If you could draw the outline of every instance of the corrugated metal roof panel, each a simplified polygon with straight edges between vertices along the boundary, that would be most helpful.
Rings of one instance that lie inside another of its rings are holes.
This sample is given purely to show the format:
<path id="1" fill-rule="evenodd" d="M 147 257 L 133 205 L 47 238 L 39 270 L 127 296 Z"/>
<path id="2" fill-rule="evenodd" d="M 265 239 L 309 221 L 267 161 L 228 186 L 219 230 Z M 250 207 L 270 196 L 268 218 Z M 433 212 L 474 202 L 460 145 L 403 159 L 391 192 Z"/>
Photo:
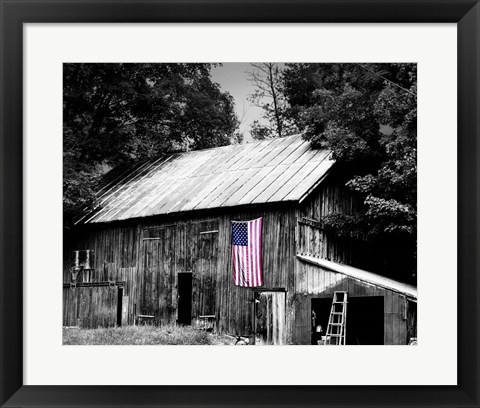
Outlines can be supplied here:
<path id="1" fill-rule="evenodd" d="M 248 204 L 257 204 L 286 201 L 298 201 L 323 179 L 333 163 L 329 158 L 329 152 L 325 150 L 314 150 L 299 134 L 279 139 L 275 139 L 243 145 L 234 145 L 211 149 L 181 153 L 165 156 L 155 161 L 135 166 L 130 172 L 120 171 L 112 176 L 112 180 L 99 191 L 98 198 L 99 206 L 95 211 L 85 216 L 81 221 L 91 223 L 105 222 L 210 208 L 229 207 Z"/>

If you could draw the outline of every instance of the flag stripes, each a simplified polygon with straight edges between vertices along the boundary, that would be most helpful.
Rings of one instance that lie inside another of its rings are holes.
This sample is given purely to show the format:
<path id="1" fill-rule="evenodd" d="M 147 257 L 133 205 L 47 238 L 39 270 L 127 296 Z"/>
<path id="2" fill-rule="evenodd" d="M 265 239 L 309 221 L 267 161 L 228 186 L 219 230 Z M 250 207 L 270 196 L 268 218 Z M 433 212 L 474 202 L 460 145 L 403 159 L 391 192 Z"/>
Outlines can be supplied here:
<path id="1" fill-rule="evenodd" d="M 235 286 L 251 287 L 263 286 L 262 248 L 262 217 L 251 221 L 241 222 L 232 222 L 232 254 L 234 281 Z"/>

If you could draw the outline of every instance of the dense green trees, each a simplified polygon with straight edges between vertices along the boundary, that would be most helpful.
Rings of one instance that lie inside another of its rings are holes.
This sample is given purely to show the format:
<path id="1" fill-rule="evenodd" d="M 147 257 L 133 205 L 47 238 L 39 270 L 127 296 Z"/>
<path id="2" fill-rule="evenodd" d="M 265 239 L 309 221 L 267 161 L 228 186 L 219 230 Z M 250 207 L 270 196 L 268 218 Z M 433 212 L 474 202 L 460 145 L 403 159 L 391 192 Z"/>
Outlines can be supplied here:
<path id="1" fill-rule="evenodd" d="M 94 191 L 106 167 L 156 157 L 166 152 L 199 149 L 229 144 L 237 128 L 237 121 L 234 111 L 234 102 L 229 94 L 221 91 L 210 77 L 210 64 L 64 64 L 64 97 L 63 101 L 64 115 L 63 129 L 64 141 L 64 216 L 66 224 L 83 208 L 92 203 Z"/>

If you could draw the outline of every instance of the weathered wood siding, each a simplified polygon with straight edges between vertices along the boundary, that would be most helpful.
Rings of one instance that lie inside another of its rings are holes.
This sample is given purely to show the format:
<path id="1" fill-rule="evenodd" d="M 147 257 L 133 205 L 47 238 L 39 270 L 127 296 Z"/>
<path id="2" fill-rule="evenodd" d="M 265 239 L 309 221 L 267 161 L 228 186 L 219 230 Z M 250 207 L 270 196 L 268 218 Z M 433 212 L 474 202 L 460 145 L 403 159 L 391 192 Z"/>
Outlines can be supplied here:
<path id="1" fill-rule="evenodd" d="M 192 296 L 192 319 L 211 314 L 216 316 L 216 327 L 219 332 L 247 335 L 253 332 L 253 293 L 251 289 L 233 286 L 233 279 L 231 249 L 231 221 L 248 220 L 263 216 L 263 263 L 265 288 L 285 288 L 288 297 L 292 296 L 294 284 L 295 234 L 296 222 L 293 209 L 279 209 L 266 211 L 252 210 L 224 212 L 214 217 L 183 217 L 160 220 L 142 219 L 137 223 L 124 224 L 120 226 L 113 224 L 96 225 L 87 229 L 65 248 L 65 261 L 64 282 L 71 282 L 71 276 L 69 270 L 74 250 L 93 250 L 95 254 L 93 280 L 98 282 L 118 280 L 125 281 L 124 295 L 128 297 L 128 324 L 133 324 L 135 315 L 142 314 L 154 315 L 156 324 L 174 323 L 177 317 L 177 274 L 184 272 L 192 272 L 193 281 Z"/>
<path id="2" fill-rule="evenodd" d="M 63 326 L 78 326 L 82 328 L 113 327 L 117 325 L 118 286 L 109 286 L 83 287 L 63 287 Z"/>
<path id="3" fill-rule="evenodd" d="M 370 271 L 401 281 L 406 281 L 415 284 L 412 274 L 416 269 L 416 262 L 412 255 L 414 251 L 411 246 L 413 241 L 401 235 L 382 236 L 382 239 L 368 238 L 361 233 L 351 234 L 346 233 L 342 235 L 325 226 L 324 221 L 327 216 L 344 214 L 342 215 L 353 216 L 364 209 L 363 198 L 348 189 L 345 184 L 349 178 L 344 175 L 337 169 L 332 169 L 331 173 L 299 206 L 296 214 L 298 223 L 297 240 L 297 253 L 318 257 Z M 404 254 L 410 254 L 407 258 Z"/>
<path id="4" fill-rule="evenodd" d="M 75 238 L 68 241 L 64 248 L 64 271 L 63 282 L 67 283 L 71 282 L 71 275 L 70 268 L 74 262 L 74 250 L 91 250 L 94 254 L 93 270 L 90 274 L 90 282 L 102 282 L 121 281 L 125 282 L 124 294 L 129 297 L 127 319 L 126 324 L 133 324 L 133 313 L 140 314 L 139 308 L 142 291 L 143 277 L 139 274 L 138 266 L 141 261 L 140 232 L 140 226 L 131 224 L 122 226 L 108 225 L 86 231 L 79 231 Z"/>
<path id="5" fill-rule="evenodd" d="M 409 341 L 412 338 L 417 338 L 417 302 L 412 301 L 408 301 L 407 304 L 407 337 Z"/>
<path id="6" fill-rule="evenodd" d="M 339 237 L 324 228 L 323 221 L 326 216 L 339 213 L 348 215 L 352 215 L 361 209 L 362 203 L 360 199 L 347 190 L 344 186 L 344 180 L 331 174 L 314 193 L 297 208 L 297 252 L 312 256 L 367 269 L 364 258 L 366 243 L 359 237 Z"/>

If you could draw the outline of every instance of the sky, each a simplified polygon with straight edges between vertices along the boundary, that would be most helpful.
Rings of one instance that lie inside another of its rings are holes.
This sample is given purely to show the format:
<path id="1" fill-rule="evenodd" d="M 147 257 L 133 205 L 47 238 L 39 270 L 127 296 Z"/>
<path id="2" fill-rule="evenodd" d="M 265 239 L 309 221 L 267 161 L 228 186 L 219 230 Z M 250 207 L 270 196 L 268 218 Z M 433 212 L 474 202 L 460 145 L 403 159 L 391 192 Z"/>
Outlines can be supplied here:
<path id="1" fill-rule="evenodd" d="M 251 67 L 249 63 L 223 63 L 223 66 L 211 68 L 212 80 L 220 85 L 221 89 L 230 93 L 234 99 L 237 118 L 241 121 L 240 126 L 240 133 L 244 133 L 245 142 L 251 141 L 249 130 L 252 123 L 256 120 L 261 120 L 262 114 L 262 109 L 253 105 L 247 98 L 253 93 L 255 89 L 253 85 L 248 81 L 247 72 Z"/>

